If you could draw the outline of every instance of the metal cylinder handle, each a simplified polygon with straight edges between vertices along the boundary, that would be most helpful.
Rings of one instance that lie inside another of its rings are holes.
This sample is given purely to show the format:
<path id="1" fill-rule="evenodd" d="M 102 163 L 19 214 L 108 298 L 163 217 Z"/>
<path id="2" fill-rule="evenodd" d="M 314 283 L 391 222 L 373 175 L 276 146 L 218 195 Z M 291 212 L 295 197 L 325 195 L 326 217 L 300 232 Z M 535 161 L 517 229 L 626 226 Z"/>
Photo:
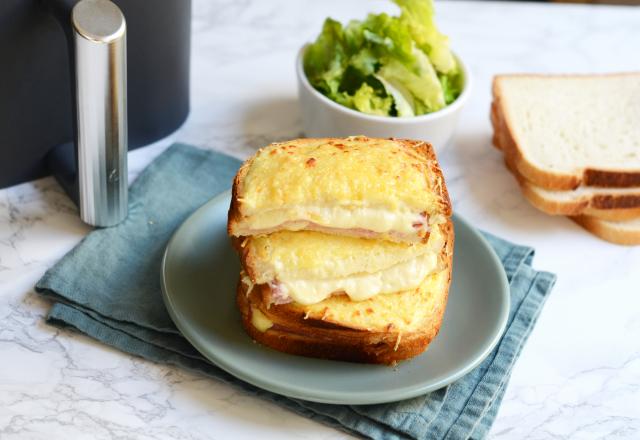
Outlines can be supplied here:
<path id="1" fill-rule="evenodd" d="M 126 25 L 124 16 L 119 8 L 109 0 L 81 0 L 73 8 L 71 16 L 75 54 L 77 122 L 77 156 L 80 214 L 83 221 L 94 226 L 112 226 L 122 221 L 127 215 L 127 194 L 128 188 L 127 165 L 128 138 L 127 134 L 126 71 Z"/>

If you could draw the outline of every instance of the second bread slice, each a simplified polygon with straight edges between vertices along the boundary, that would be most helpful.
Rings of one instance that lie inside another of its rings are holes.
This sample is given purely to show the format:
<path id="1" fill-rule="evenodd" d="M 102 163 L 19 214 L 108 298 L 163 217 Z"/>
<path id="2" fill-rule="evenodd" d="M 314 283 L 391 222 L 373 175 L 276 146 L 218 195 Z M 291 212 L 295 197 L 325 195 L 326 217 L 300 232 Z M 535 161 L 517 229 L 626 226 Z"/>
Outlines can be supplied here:
<path id="1" fill-rule="evenodd" d="M 640 219 L 618 222 L 605 220 L 583 215 L 581 216 L 571 217 L 571 219 L 590 232 L 599 237 L 605 240 L 616 244 L 627 245 L 640 245 Z"/>
<path id="2" fill-rule="evenodd" d="M 640 187 L 640 73 L 603 75 L 501 75 L 494 78 L 493 89 L 494 98 L 492 119 L 496 133 L 501 133 L 505 140 L 500 147 L 512 155 L 519 173 L 532 183 L 546 189 L 569 190 L 579 186 L 622 187 Z"/>
<path id="3" fill-rule="evenodd" d="M 640 188 L 610 188 L 580 187 L 574 190 L 549 190 L 535 185 L 522 176 L 518 171 L 507 154 L 505 154 L 505 164 L 517 180 L 523 194 L 528 201 L 536 208 L 550 215 L 560 215 L 571 216 L 586 215 L 605 220 L 624 221 L 640 218 Z"/>

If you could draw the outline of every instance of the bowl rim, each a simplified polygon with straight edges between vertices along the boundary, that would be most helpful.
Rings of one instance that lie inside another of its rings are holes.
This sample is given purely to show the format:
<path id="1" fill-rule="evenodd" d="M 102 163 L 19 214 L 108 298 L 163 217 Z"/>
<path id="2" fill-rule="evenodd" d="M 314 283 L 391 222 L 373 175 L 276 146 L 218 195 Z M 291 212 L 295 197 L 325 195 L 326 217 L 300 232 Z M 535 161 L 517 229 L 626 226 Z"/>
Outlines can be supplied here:
<path id="1" fill-rule="evenodd" d="M 381 122 L 399 125 L 406 125 L 419 122 L 425 122 L 439 119 L 457 111 L 463 106 L 471 92 L 473 81 L 468 67 L 454 51 L 451 51 L 461 68 L 464 78 L 464 83 L 462 91 L 458 97 L 451 103 L 439 110 L 422 115 L 405 117 L 373 115 L 361 112 L 342 105 L 332 100 L 315 89 L 310 83 L 304 71 L 303 61 L 304 53 L 311 43 L 306 43 L 299 49 L 296 61 L 296 71 L 299 83 L 319 100 L 329 107 L 341 112 L 370 121 Z"/>

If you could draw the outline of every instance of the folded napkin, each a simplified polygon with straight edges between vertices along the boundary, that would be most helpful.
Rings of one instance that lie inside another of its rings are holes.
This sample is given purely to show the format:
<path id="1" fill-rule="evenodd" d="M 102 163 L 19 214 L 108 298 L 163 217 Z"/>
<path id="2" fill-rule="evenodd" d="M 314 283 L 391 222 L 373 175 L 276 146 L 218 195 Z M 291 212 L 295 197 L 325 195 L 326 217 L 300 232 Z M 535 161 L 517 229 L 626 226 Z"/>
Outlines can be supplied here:
<path id="1" fill-rule="evenodd" d="M 56 326 L 70 327 L 121 350 L 156 362 L 180 366 L 218 379 L 310 418 L 356 435 L 377 439 L 449 439 L 484 438 L 494 420 L 513 366 L 555 281 L 554 274 L 532 270 L 533 249 L 515 245 L 485 233 L 503 263 L 511 286 L 511 308 L 507 329 L 499 344 L 477 368 L 453 384 L 423 396 L 389 404 L 345 406 L 322 404 L 289 398 L 256 388 L 230 375 L 208 362 L 179 334 L 163 305 L 159 280 L 160 262 L 165 246 L 173 231 L 196 209 L 213 196 L 229 188 L 240 162 L 228 156 L 177 143 L 156 159 L 130 187 L 130 216 L 121 224 L 112 228 L 95 230 L 44 275 L 35 288 L 38 293 L 54 300 L 46 321 Z"/>

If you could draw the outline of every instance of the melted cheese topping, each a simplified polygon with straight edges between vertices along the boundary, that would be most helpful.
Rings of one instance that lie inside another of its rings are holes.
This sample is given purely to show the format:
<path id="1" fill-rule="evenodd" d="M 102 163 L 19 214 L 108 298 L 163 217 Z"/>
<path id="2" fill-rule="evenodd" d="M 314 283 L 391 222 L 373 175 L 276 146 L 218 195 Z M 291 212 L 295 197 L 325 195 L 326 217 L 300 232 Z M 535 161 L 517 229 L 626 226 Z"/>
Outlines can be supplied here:
<path id="1" fill-rule="evenodd" d="M 344 139 L 300 139 L 271 145 L 262 149 L 246 164 L 248 168 L 242 182 L 238 196 L 241 204 L 240 211 L 243 216 L 261 215 L 266 211 L 274 209 L 286 209 L 297 206 L 318 206 L 379 207 L 392 211 L 403 209 L 416 213 L 424 212 L 431 213 L 440 211 L 443 203 L 437 190 L 442 186 L 441 177 L 431 169 L 436 166 L 421 150 L 424 146 L 394 140 L 351 137 Z"/>
<path id="2" fill-rule="evenodd" d="M 305 305 L 315 304 L 325 299 L 335 292 L 344 292 L 351 300 L 362 301 L 379 294 L 396 292 L 416 288 L 426 276 L 438 268 L 438 253 L 427 253 L 416 258 L 400 263 L 381 271 L 373 273 L 364 273 L 331 279 L 319 279 L 279 280 L 279 286 L 284 294 L 288 294 L 295 302 Z"/>
<path id="3" fill-rule="evenodd" d="M 414 234 L 420 229 L 424 230 L 427 225 L 426 218 L 417 213 L 406 210 L 392 211 L 381 208 L 355 207 L 350 208 L 341 206 L 326 207 L 318 206 L 296 206 L 283 209 L 274 209 L 261 212 L 260 215 L 252 216 L 246 219 L 244 227 L 251 230 L 259 230 L 275 228 L 289 222 L 293 222 L 286 225 L 286 229 L 294 231 L 305 229 L 308 221 L 322 226 L 343 229 L 354 229 L 361 228 L 379 233 L 392 231 L 403 234 Z"/>
<path id="4" fill-rule="evenodd" d="M 311 305 L 301 306 L 308 319 L 321 320 L 347 327 L 371 331 L 389 331 L 390 325 L 397 332 L 408 332 L 419 331 L 430 325 L 431 318 L 437 314 L 438 305 L 447 291 L 450 269 L 445 268 L 426 277 L 417 288 L 390 294 L 382 294 L 363 301 L 352 301 L 345 295 L 333 295 L 321 302 Z"/>
<path id="5" fill-rule="evenodd" d="M 261 332 L 264 332 L 273 326 L 273 322 L 266 317 L 257 307 L 251 306 L 251 320 L 252 324 L 255 328 Z"/>

